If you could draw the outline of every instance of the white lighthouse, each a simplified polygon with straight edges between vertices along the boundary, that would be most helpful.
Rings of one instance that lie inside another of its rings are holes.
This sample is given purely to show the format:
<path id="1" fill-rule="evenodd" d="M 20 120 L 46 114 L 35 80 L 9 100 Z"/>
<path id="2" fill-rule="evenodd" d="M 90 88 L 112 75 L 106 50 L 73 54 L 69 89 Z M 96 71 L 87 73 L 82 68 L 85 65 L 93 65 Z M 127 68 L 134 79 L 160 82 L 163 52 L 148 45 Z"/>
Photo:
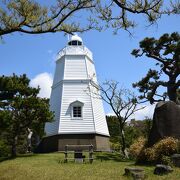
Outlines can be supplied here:
<path id="1" fill-rule="evenodd" d="M 50 123 L 46 123 L 45 130 L 47 136 L 44 140 L 43 145 L 44 152 L 49 151 L 64 150 L 64 145 L 83 145 L 92 144 L 95 150 L 109 150 L 109 134 L 102 102 L 102 100 L 91 95 L 93 89 L 97 91 L 97 81 L 95 68 L 93 59 L 91 51 L 86 47 L 85 47 L 81 38 L 77 35 L 73 35 L 68 42 L 67 46 L 64 47 L 58 54 L 54 78 L 52 88 L 50 100 L 50 109 L 55 113 L 54 122 Z"/>

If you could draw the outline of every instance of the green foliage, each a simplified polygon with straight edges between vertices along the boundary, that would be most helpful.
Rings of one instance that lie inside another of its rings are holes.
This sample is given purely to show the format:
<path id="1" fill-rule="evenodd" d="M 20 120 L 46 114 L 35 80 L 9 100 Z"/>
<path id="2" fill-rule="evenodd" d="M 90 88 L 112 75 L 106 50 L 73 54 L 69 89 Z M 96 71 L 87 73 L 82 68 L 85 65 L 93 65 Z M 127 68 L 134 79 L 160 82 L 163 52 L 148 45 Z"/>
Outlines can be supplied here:
<path id="1" fill-rule="evenodd" d="M 0 140 L 0 157 L 8 157 L 8 156 L 10 153 L 9 148 L 7 144 L 8 143 L 5 143 L 1 138 Z"/>
<path id="2" fill-rule="evenodd" d="M 91 29 L 95 29 L 100 30 L 109 28 L 109 27 L 114 29 L 114 34 L 116 34 L 119 29 L 126 29 L 129 33 L 129 29 L 135 27 L 137 22 L 132 17 L 132 15 L 141 14 L 146 17 L 147 21 L 151 24 L 155 23 L 162 15 L 167 14 L 179 14 L 179 2 L 173 1 L 169 3 L 165 3 L 161 0 L 149 0 L 151 1 L 144 0 L 140 1 L 138 0 L 128 1 L 108 0 L 104 1 L 96 0 L 57 0 L 52 2 L 45 6 L 45 3 L 36 0 L 12 0 L 4 1 L 6 0 L 1 0 L 0 15 L 0 37 L 6 34 L 17 32 L 32 34 L 63 32 L 66 33 L 83 32 Z"/>
<path id="3" fill-rule="evenodd" d="M 146 119 L 141 121 L 135 120 L 134 119 L 132 120 L 128 123 L 129 125 L 126 124 L 124 128 L 124 135 L 126 143 L 126 147 L 129 148 L 135 142 L 139 140 L 137 139 L 142 137 L 147 138 L 149 135 L 150 130 L 152 126 L 152 120 L 147 118 Z M 107 122 L 108 127 L 110 135 L 111 148 L 116 151 L 118 151 L 121 147 L 122 143 L 122 139 L 120 138 L 120 134 L 119 123 L 118 118 L 114 116 L 106 116 Z"/>
<path id="4" fill-rule="evenodd" d="M 25 75 L 19 76 L 13 74 L 13 76 L 1 76 L 0 79 L 0 126 L 0 131 L 1 129 L 0 137 L 7 141 L 11 147 L 12 155 L 14 156 L 16 155 L 17 147 L 21 152 L 25 152 L 25 147 L 27 135 L 27 128 L 33 129 L 34 136 L 42 137 L 44 133 L 44 126 L 46 122 L 50 122 L 53 118 L 53 114 L 49 110 L 48 99 L 43 99 L 36 96 L 39 92 L 39 88 L 33 88 L 28 85 L 30 81 Z"/>
<path id="5" fill-rule="evenodd" d="M 27 152 L 27 135 L 26 131 L 23 135 L 22 132 L 18 137 L 17 145 L 16 150 L 18 154 L 23 154 Z M 32 146 L 32 151 L 34 147 L 34 144 L 32 144 L 33 148 Z"/>
<path id="6" fill-rule="evenodd" d="M 161 158 L 161 160 L 162 164 L 166 165 L 173 166 L 173 164 L 170 156 L 166 156 L 164 154 Z"/>
<path id="7" fill-rule="evenodd" d="M 141 94 L 140 99 L 144 99 L 149 100 L 151 104 L 160 100 L 165 100 L 168 96 L 169 100 L 171 100 L 175 102 L 179 103 L 179 91 L 180 81 L 178 81 L 178 77 L 180 74 L 180 34 L 177 32 L 175 32 L 171 34 L 166 34 L 162 35 L 159 39 L 151 38 L 146 38 L 139 43 L 140 49 L 136 49 L 132 51 L 132 56 L 133 54 L 136 58 L 144 55 L 149 58 L 150 58 L 156 62 L 156 66 L 158 66 L 158 70 L 154 70 L 150 69 L 145 77 L 143 78 L 138 82 L 133 84 L 133 87 L 136 87 L 142 95 Z M 159 87 L 163 87 L 166 88 L 165 92 L 161 94 L 158 90 Z M 164 77 L 162 77 L 163 75 L 167 76 L 167 80 L 166 81 Z"/>
<path id="8" fill-rule="evenodd" d="M 130 130 L 131 128 L 134 133 L 131 134 L 134 134 L 133 136 L 132 143 L 133 141 L 133 140 L 138 138 L 138 137 L 142 136 L 146 138 L 150 137 L 149 136 L 150 131 L 152 126 L 152 119 L 151 119 L 147 117 L 145 118 L 147 119 L 142 120 L 138 120 L 132 119 L 130 122 L 129 126 L 127 126 L 127 130 L 129 128 Z M 130 133 L 127 132 L 127 135 L 130 134 Z"/>
<path id="9" fill-rule="evenodd" d="M 143 147 L 141 151 L 137 157 L 137 162 L 140 163 L 151 163 L 149 164 L 163 163 L 163 162 L 167 164 L 168 163 L 170 163 L 169 158 L 167 157 L 169 157 L 173 154 L 178 152 L 178 140 L 172 137 L 166 137 L 155 144 L 151 147 L 146 148 L 146 146 Z"/>
<path id="10" fill-rule="evenodd" d="M 110 135 L 110 142 L 113 143 L 118 144 L 120 141 L 120 134 L 119 123 L 118 119 L 114 116 L 106 116 L 107 123 Z"/>
<path id="11" fill-rule="evenodd" d="M 130 146 L 134 141 L 136 139 L 141 135 L 141 130 L 131 126 L 125 126 L 124 130 L 126 141 L 126 145 L 128 149 Z"/>
<path id="12" fill-rule="evenodd" d="M 30 0 L 11 0 L 7 1 L 1 0 L 0 15 L 0 36 L 11 33 L 15 32 L 19 32 L 31 34 L 36 34 L 45 33 L 52 32 L 50 33 L 59 32 L 71 33 L 76 32 L 82 32 L 87 30 L 92 29 L 93 22 L 87 19 L 87 24 L 85 25 L 78 20 L 76 13 L 84 9 L 89 10 L 96 6 L 95 5 L 97 1 L 85 0 L 80 0 L 82 1 L 76 0 L 74 1 L 70 0 L 63 0 L 55 2 L 49 7 L 44 5 L 38 1 Z"/>
<path id="13" fill-rule="evenodd" d="M 120 152 L 121 148 L 121 146 L 120 142 L 115 142 L 117 143 L 113 142 L 110 142 L 110 146 L 111 150 L 116 152 Z"/>
<path id="14" fill-rule="evenodd" d="M 128 31 L 130 33 L 129 29 L 134 28 L 137 24 L 137 20 L 131 17 L 137 14 L 142 14 L 150 25 L 156 22 L 162 15 L 163 14 L 179 14 L 179 0 L 178 2 L 174 1 L 175 2 L 171 1 L 170 3 L 166 3 L 161 0 L 140 0 L 133 0 L 129 1 L 121 0 L 108 0 L 106 1 L 101 1 L 101 3 L 96 7 L 98 16 L 102 21 L 105 25 L 105 27 L 109 28 L 110 27 L 114 29 L 114 35 L 115 33 L 116 35 L 119 30 L 120 29 L 124 29 Z"/>
<path id="15" fill-rule="evenodd" d="M 179 154 L 180 152 L 180 140 L 179 140 L 177 146 L 177 150 Z"/>

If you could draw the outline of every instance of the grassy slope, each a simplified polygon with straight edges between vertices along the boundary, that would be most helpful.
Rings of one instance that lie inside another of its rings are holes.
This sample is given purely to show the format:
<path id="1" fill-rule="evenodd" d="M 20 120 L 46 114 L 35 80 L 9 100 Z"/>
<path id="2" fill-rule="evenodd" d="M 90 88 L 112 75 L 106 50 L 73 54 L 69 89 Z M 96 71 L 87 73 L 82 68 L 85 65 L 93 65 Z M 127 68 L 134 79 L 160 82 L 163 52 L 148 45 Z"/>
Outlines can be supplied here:
<path id="1" fill-rule="evenodd" d="M 120 161 L 116 155 L 109 154 L 100 158 L 100 154 L 97 154 L 96 159 L 92 164 L 87 163 L 83 164 L 75 163 L 71 162 L 66 164 L 62 163 L 64 155 L 60 153 L 54 153 L 50 154 L 41 154 L 23 157 L 19 157 L 15 159 L 11 160 L 7 160 L 0 163 L 0 180 L 54 180 L 58 179 L 65 180 L 106 180 L 115 180 L 128 179 L 125 177 L 123 177 L 124 169 L 126 167 L 134 167 L 133 162 L 124 162 Z M 157 176 L 153 175 L 153 171 L 154 167 L 145 167 L 143 166 L 149 179 L 153 179 L 158 180 L 158 179 L 179 180 L 180 178 L 180 168 L 175 168 L 173 173 L 168 175 L 162 176 Z"/>

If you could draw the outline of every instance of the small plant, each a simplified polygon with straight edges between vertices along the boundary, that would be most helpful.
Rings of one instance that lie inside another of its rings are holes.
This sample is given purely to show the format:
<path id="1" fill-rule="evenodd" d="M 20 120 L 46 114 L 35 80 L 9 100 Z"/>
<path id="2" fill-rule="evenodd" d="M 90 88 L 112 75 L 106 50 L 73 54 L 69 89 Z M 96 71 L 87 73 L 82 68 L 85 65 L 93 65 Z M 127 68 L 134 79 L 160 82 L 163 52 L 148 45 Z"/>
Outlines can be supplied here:
<path id="1" fill-rule="evenodd" d="M 171 157 L 167 156 L 165 156 L 163 155 L 161 159 L 161 163 L 165 165 L 173 166 L 173 164 L 171 160 Z"/>

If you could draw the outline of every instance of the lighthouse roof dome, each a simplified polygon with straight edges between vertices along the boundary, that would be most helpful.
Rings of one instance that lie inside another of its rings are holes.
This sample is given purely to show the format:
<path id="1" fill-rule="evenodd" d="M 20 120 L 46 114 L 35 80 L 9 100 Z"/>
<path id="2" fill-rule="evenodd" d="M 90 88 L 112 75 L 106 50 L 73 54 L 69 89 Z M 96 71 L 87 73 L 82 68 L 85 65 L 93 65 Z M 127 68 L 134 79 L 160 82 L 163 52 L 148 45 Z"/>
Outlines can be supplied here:
<path id="1" fill-rule="evenodd" d="M 71 35 L 70 41 L 72 41 L 76 40 L 82 42 L 82 38 L 80 37 L 76 34 L 72 36 Z"/>
<path id="2" fill-rule="evenodd" d="M 83 42 L 81 37 L 80 37 L 76 34 L 72 36 L 71 35 L 69 42 L 68 40 L 68 45 L 82 45 Z"/>

